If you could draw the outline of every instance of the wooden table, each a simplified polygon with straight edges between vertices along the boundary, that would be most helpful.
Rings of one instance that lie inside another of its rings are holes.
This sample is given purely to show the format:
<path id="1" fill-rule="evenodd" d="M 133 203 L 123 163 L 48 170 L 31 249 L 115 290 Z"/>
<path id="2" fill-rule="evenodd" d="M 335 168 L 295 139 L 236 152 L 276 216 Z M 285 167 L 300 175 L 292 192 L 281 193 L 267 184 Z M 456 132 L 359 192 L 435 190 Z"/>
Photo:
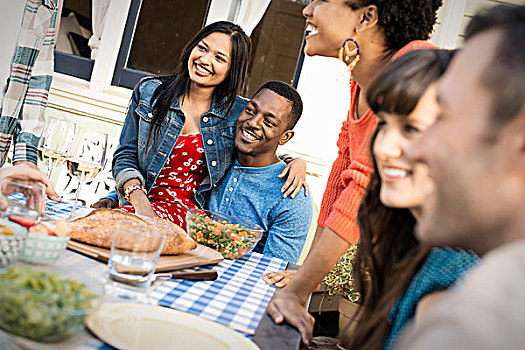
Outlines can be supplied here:
<path id="1" fill-rule="evenodd" d="M 299 349 L 300 345 L 300 335 L 298 331 L 289 325 L 285 324 L 281 325 L 277 325 L 271 320 L 269 316 L 265 313 L 258 326 L 252 339 L 262 350 L 295 349 Z M 45 344 L 32 342 L 19 337 L 13 337 L 0 330 L 0 349 L 5 350 L 19 350 L 24 348 L 29 349 L 55 350 L 70 349 L 89 350 L 98 349 L 101 342 L 85 329 L 84 329 L 73 336 L 59 343 L 51 344 Z M 88 274 L 95 278 L 99 278 L 103 280 L 107 269 L 106 265 L 85 257 L 73 252 L 67 251 L 55 264 L 52 268 L 72 270 L 79 273 Z M 289 264 L 287 269 L 296 269 L 297 265 Z"/>

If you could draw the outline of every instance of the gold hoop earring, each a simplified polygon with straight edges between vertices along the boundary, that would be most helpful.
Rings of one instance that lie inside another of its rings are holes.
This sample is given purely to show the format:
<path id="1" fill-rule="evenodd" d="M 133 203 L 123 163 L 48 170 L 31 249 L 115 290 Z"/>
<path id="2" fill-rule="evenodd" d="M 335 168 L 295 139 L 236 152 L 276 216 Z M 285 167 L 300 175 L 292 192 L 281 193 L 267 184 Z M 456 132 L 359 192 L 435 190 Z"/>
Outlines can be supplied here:
<path id="1" fill-rule="evenodd" d="M 339 59 L 344 62 L 347 66 L 349 71 L 352 72 L 360 59 L 360 48 L 357 41 L 353 38 L 349 38 L 344 41 L 339 51 Z M 352 42 L 356 47 L 352 49 L 348 47 L 348 42 Z M 353 56 L 353 60 L 351 62 L 350 60 Z"/>

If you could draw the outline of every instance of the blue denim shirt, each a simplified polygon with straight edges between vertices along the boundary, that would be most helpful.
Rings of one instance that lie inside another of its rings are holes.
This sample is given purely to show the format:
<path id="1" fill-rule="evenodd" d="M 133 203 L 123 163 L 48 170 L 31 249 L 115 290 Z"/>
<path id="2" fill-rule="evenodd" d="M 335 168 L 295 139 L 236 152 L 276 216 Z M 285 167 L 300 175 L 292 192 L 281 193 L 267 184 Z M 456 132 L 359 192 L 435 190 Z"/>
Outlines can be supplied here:
<path id="1" fill-rule="evenodd" d="M 185 116 L 180 107 L 178 99 L 171 105 L 161 129 L 155 146 L 147 145 L 148 134 L 150 129 L 153 116 L 152 99 L 154 92 L 161 82 L 157 79 L 143 81 L 134 89 L 120 137 L 119 144 L 114 154 L 112 172 L 116 182 L 116 188 L 119 195 L 118 200 L 115 192 L 110 193 L 106 198 L 110 198 L 121 205 L 126 204 L 123 195 L 122 187 L 130 179 L 137 178 L 145 187 L 148 192 L 153 185 L 178 139 L 185 122 Z M 234 156 L 234 141 L 237 119 L 247 103 L 246 99 L 238 97 L 233 106 L 229 111 L 218 106 L 218 101 L 214 98 L 210 110 L 203 114 L 200 119 L 200 129 L 205 151 L 208 174 L 198 188 L 196 194 L 197 201 L 202 206 L 208 191 L 218 183 L 232 164 Z"/>
<path id="2" fill-rule="evenodd" d="M 234 216 L 259 225 L 263 228 L 264 234 L 254 250 L 267 256 L 277 257 L 295 264 L 299 258 L 308 233 L 312 217 L 312 201 L 311 196 L 305 197 L 303 187 L 300 193 L 294 198 L 289 197 L 284 198 L 280 188 L 285 184 L 286 178 L 277 178 L 278 174 L 284 169 L 285 165 L 283 161 L 263 168 L 243 167 L 236 160 L 233 166 L 217 187 L 212 190 L 207 206 L 209 210 Z"/>

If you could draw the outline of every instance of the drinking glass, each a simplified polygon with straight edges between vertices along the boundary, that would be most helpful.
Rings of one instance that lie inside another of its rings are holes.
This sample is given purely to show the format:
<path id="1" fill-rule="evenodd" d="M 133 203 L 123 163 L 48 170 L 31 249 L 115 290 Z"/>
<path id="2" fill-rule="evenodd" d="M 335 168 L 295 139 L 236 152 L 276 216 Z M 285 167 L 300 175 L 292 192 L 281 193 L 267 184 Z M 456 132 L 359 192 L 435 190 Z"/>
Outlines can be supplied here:
<path id="1" fill-rule="evenodd" d="M 0 190 L 3 196 L 7 198 L 7 209 L 1 214 L 4 216 L 15 216 L 24 218 L 32 218 L 38 220 L 43 213 L 44 207 L 45 185 L 38 181 L 14 179 L 3 179 L 0 183 Z"/>
<path id="2" fill-rule="evenodd" d="M 106 285 L 106 293 L 111 296 L 115 296 L 120 299 L 130 299 L 138 301 L 144 301 L 152 282 L 152 278 L 157 264 L 164 241 L 164 233 L 154 232 L 146 225 L 129 224 L 122 223 L 115 225 L 114 234 L 108 266 L 109 279 Z"/>
<path id="3" fill-rule="evenodd" d="M 76 209 L 79 196 L 83 183 L 94 178 L 98 175 L 105 165 L 108 136 L 108 134 L 80 127 L 78 129 L 76 143 L 70 156 L 66 160 L 67 167 L 70 175 L 78 179 L 78 186 L 76 191 L 75 200 L 71 213 L 70 218 L 73 218 Z"/>
<path id="4" fill-rule="evenodd" d="M 75 123 L 70 121 L 49 117 L 46 121 L 45 125 L 38 143 L 37 149 L 39 161 L 46 165 L 47 169 L 47 177 L 50 179 L 54 169 L 63 165 L 68 157 L 70 157 L 73 150 L 73 147 L 76 139 L 77 127 Z"/>

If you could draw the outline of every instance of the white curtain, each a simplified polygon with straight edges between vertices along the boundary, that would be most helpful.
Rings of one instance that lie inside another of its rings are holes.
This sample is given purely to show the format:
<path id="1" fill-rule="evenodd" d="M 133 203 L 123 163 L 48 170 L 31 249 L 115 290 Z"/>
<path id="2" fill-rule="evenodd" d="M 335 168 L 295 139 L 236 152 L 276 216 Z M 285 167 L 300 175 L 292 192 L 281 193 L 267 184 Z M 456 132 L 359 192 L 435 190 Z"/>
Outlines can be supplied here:
<path id="1" fill-rule="evenodd" d="M 88 44 L 91 49 L 91 58 L 96 59 L 101 38 L 103 33 L 107 10 L 109 5 L 109 0 L 92 0 L 92 20 L 93 34 L 90 38 Z"/>
<path id="2" fill-rule="evenodd" d="M 271 0 L 241 0 L 238 10 L 236 18 L 235 23 L 241 26 L 248 36 L 250 36 L 252 32 L 262 18 L 265 12 L 269 5 Z"/>

